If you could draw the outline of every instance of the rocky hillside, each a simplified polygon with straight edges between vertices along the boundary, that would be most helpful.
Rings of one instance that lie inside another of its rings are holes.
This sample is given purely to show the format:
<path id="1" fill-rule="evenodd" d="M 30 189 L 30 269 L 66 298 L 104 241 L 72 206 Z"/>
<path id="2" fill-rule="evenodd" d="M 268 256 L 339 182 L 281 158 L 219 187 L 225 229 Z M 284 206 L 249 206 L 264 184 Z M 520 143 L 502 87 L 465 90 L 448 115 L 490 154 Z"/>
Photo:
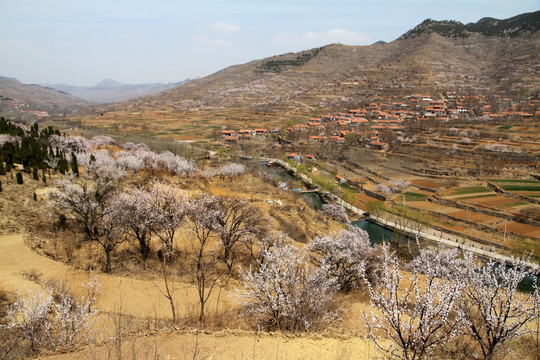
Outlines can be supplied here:
<path id="1" fill-rule="evenodd" d="M 454 21 L 438 22 L 427 20 L 398 39 L 389 43 L 379 42 L 370 46 L 348 46 L 335 44 L 298 53 L 290 53 L 227 68 L 210 76 L 187 83 L 155 95 L 136 99 L 118 106 L 168 108 L 183 112 L 222 109 L 259 112 L 300 113 L 307 112 L 345 109 L 364 101 L 416 93 L 428 92 L 434 94 L 448 90 L 454 90 L 467 93 L 491 90 L 517 92 L 528 95 L 540 92 L 540 78 L 537 73 L 540 66 L 540 35 L 538 28 L 539 12 L 521 15 L 507 20 L 483 19 L 475 24 L 464 25 Z"/>
<path id="2" fill-rule="evenodd" d="M 404 34 L 400 39 L 410 39 L 425 34 L 436 33 L 445 37 L 455 37 L 466 38 L 470 36 L 474 33 L 479 33 L 486 36 L 509 37 L 525 36 L 536 33 L 540 28 L 540 11 L 523 14 L 508 19 L 502 20 L 487 17 L 482 19 L 475 23 L 470 23 L 465 25 L 457 21 L 437 21 L 428 19 L 413 29 Z"/>
<path id="3" fill-rule="evenodd" d="M 19 111 L 40 110 L 54 113 L 69 112 L 70 110 L 79 108 L 88 105 L 85 101 L 63 92 L 50 88 L 32 84 L 24 84 L 14 78 L 0 77 L 0 111 L 7 111 L 12 110 Z"/>

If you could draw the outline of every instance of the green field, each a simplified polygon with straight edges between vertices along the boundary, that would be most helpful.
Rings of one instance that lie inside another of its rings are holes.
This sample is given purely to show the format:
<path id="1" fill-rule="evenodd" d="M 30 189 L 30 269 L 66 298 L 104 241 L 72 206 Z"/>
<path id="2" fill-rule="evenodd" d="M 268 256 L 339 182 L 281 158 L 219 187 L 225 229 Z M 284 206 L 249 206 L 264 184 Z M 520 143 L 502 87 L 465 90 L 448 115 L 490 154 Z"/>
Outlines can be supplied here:
<path id="1" fill-rule="evenodd" d="M 522 191 L 535 192 L 539 192 L 540 190 L 540 183 L 538 186 L 530 185 L 505 185 L 501 186 L 501 188 L 507 191 L 515 192 Z"/>
<path id="2" fill-rule="evenodd" d="M 523 205 L 526 205 L 530 203 L 522 201 L 521 201 L 518 201 L 514 202 L 508 203 L 501 205 L 504 207 L 515 207 Z"/>
<path id="3" fill-rule="evenodd" d="M 536 180 L 532 179 L 528 180 L 518 179 L 489 179 L 488 181 L 495 183 L 505 183 L 528 184 L 536 184 L 540 186 L 540 182 Z"/>
<path id="4" fill-rule="evenodd" d="M 475 195 L 471 196 L 459 197 L 458 201 L 459 200 L 475 199 L 480 198 L 495 197 L 498 195 L 496 194 L 485 194 L 483 195 Z"/>
<path id="5" fill-rule="evenodd" d="M 404 193 L 405 197 L 405 201 L 425 201 L 428 197 L 428 195 L 418 193 L 410 192 L 406 192 Z"/>
<path id="6" fill-rule="evenodd" d="M 492 190 L 482 186 L 472 186 L 468 187 L 461 187 L 453 191 L 450 195 L 462 195 L 467 194 L 482 193 L 491 192 Z"/>

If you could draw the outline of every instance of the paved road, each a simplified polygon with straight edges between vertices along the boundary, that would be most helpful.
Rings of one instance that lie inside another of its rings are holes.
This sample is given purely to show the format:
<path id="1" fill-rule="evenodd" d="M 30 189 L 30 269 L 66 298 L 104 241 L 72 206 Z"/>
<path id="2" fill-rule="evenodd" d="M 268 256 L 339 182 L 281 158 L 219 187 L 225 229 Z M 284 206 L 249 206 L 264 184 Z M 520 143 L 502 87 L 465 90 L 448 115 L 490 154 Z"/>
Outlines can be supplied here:
<path id="1" fill-rule="evenodd" d="M 446 233 L 429 228 L 421 230 L 420 232 L 410 227 L 403 226 L 389 220 L 380 218 L 370 218 L 371 221 L 378 223 L 383 226 L 387 226 L 404 232 L 410 235 L 414 236 L 418 235 L 422 239 L 448 246 L 460 248 L 471 252 L 480 257 L 492 259 L 496 261 L 503 261 L 508 264 L 514 264 L 515 258 L 497 253 L 493 251 L 494 250 L 486 245 L 481 245 L 471 242 L 463 241 L 463 238 L 452 234 Z M 536 273 L 540 273 L 540 265 L 530 262 L 526 262 L 527 266 L 533 269 Z"/>

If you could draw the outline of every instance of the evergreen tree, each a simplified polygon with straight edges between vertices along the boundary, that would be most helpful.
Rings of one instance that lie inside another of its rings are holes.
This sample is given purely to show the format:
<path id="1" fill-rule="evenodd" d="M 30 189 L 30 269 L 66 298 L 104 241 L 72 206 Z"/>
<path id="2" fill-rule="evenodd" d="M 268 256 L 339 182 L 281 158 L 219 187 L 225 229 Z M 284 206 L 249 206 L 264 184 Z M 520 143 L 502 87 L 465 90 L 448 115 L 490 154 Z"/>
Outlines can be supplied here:
<path id="1" fill-rule="evenodd" d="M 19 170 L 16 175 L 16 178 L 17 184 L 21 184 L 25 183 L 23 181 L 23 177 L 21 172 Z"/>
<path id="2" fill-rule="evenodd" d="M 45 183 L 47 182 L 46 175 L 44 171 L 42 177 L 42 182 Z"/>
<path id="3" fill-rule="evenodd" d="M 37 169 L 36 165 L 33 169 L 33 179 L 37 181 L 39 181 L 38 167 Z"/>
<path id="4" fill-rule="evenodd" d="M 1 193 L 3 189 L 2 188 L 2 181 L 0 181 L 0 191 Z"/>
<path id="5" fill-rule="evenodd" d="M 78 164 L 76 154 L 73 152 L 72 151 L 71 158 L 71 170 L 78 178 L 79 176 Z"/>
<path id="6" fill-rule="evenodd" d="M 0 162 L 0 175 L 6 175 L 6 168 L 4 167 L 4 163 L 1 159 Z"/>
<path id="7" fill-rule="evenodd" d="M 34 201 L 37 201 L 37 195 L 34 191 L 33 196 Z"/>

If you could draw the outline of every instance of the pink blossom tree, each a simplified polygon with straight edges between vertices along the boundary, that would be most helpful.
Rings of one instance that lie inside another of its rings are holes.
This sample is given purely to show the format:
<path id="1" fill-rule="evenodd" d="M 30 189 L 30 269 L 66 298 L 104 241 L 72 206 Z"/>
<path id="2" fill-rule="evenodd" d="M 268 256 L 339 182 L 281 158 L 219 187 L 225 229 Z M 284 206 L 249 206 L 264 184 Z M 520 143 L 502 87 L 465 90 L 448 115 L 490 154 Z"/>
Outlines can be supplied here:
<path id="1" fill-rule="evenodd" d="M 153 215 L 153 224 L 151 228 L 152 233 L 156 235 L 161 241 L 163 245 L 165 254 L 172 260 L 174 249 L 174 239 L 177 230 L 184 220 L 187 210 L 187 201 L 175 185 L 163 182 L 155 181 L 150 185 L 151 211 Z"/>
<path id="2" fill-rule="evenodd" d="M 150 243 L 152 235 L 152 231 L 155 220 L 155 215 L 152 201 L 152 197 L 149 191 L 141 187 L 127 187 L 113 199 L 113 206 L 119 213 L 120 222 L 126 235 L 137 241 L 139 245 L 139 251 L 143 262 L 145 264 L 150 252 Z"/>

